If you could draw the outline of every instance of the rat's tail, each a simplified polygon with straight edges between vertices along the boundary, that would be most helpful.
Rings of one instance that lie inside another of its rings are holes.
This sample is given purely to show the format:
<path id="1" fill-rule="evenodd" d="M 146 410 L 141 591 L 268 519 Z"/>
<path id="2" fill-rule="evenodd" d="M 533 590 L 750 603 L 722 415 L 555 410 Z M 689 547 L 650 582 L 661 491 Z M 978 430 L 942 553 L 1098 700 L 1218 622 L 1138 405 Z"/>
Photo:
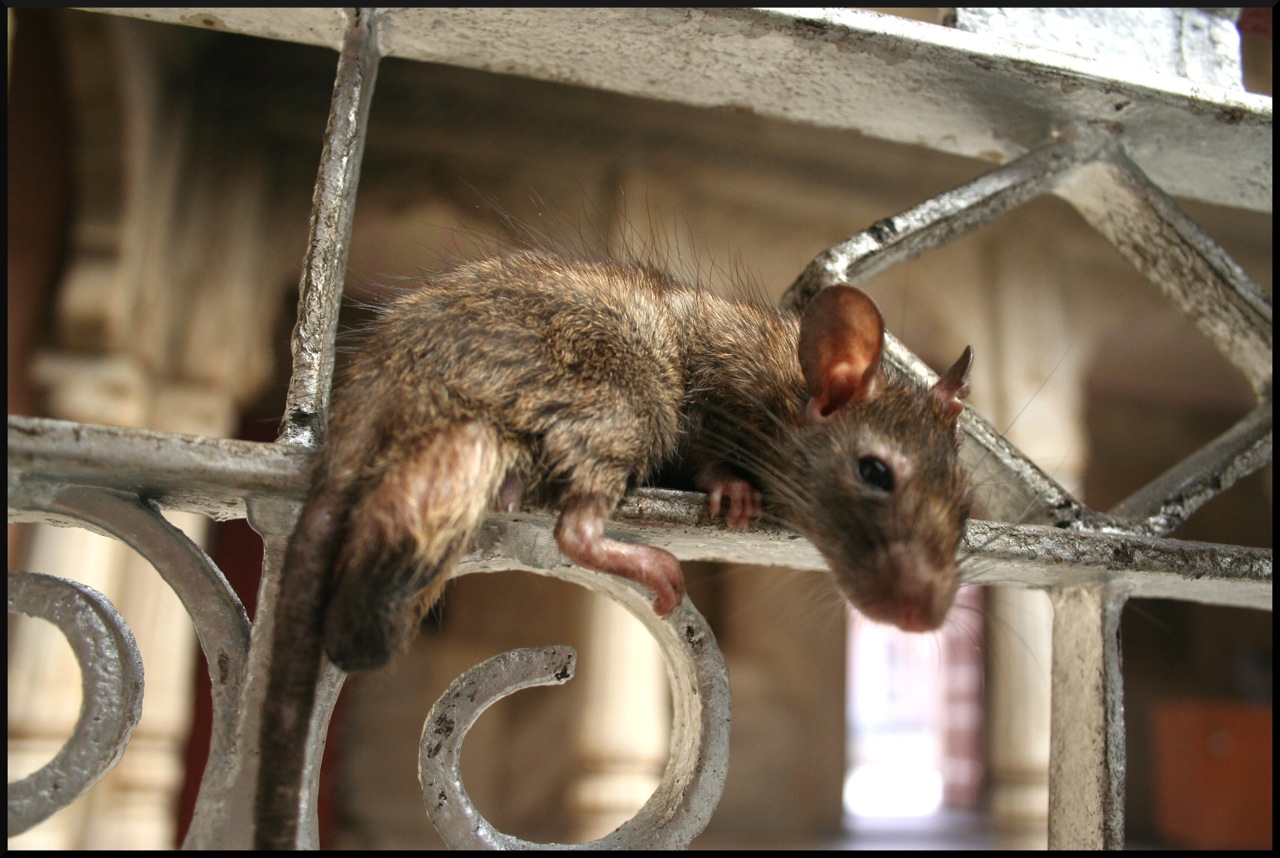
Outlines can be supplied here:
<path id="1" fill-rule="evenodd" d="M 260 729 L 261 762 L 255 811 L 255 847 L 261 849 L 295 849 L 298 806 L 307 740 L 320 666 L 322 617 L 324 649 L 335 664 L 348 671 L 381 666 L 395 653 L 442 590 L 449 571 L 474 536 L 515 457 L 491 427 L 472 422 L 433 433 L 406 454 L 393 459 L 364 494 L 347 479 L 322 479 L 312 488 L 287 551 L 274 616 L 273 656 Z"/>
<path id="2" fill-rule="evenodd" d="M 456 561 L 467 550 L 516 457 L 491 426 L 473 421 L 435 431 L 386 466 L 377 482 L 353 502 L 333 567 L 333 585 L 324 621 L 324 649 L 332 661 L 346 671 L 376 668 L 386 663 L 410 636 L 424 612 L 436 601 Z"/>
<path id="3" fill-rule="evenodd" d="M 329 571 L 348 501 L 342 490 L 331 482 L 316 485 L 306 502 L 298 524 L 288 546 L 271 617 L 273 640 L 271 647 L 272 659 L 259 729 L 260 759 L 255 809 L 255 848 L 265 850 L 296 849 L 297 817 L 310 722 L 321 660 L 320 628 L 324 602 L 329 588 Z"/>

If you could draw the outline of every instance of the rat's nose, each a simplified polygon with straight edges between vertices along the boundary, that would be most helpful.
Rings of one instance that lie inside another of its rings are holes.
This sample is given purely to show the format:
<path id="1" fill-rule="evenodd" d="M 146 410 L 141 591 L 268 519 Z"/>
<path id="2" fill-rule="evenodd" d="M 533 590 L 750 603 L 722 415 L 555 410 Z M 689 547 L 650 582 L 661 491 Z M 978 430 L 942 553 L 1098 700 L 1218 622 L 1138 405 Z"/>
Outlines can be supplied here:
<path id="1" fill-rule="evenodd" d="M 925 632 L 935 630 L 941 626 L 946 614 L 945 607 L 937 605 L 938 588 L 931 582 L 922 582 L 908 593 L 902 595 L 896 625 L 903 630 L 909 632 Z"/>
<path id="2" fill-rule="evenodd" d="M 898 625 L 902 630 L 910 632 L 924 632 L 930 630 L 931 626 L 926 621 L 926 613 L 918 606 L 906 606 L 901 612 Z"/>

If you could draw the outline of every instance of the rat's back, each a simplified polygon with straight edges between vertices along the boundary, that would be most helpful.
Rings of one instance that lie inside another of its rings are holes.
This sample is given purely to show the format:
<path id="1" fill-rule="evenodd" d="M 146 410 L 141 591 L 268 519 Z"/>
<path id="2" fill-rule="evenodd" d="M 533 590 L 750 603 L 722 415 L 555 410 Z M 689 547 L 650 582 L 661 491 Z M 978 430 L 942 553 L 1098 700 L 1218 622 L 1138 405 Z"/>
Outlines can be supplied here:
<path id="1" fill-rule="evenodd" d="M 594 497 L 610 511 L 630 483 L 650 473 L 676 449 L 685 397 L 681 345 L 665 294 L 683 287 L 652 269 L 630 264 L 573 260 L 532 251 L 476 261 L 451 270 L 392 301 L 374 322 L 337 395 L 317 478 L 345 498 L 344 535 L 332 550 L 335 588 L 325 624 L 326 651 L 338 665 L 351 670 L 383 664 L 408 636 L 422 610 L 429 606 L 500 492 L 506 497 L 514 486 L 557 505 L 566 497 Z"/>

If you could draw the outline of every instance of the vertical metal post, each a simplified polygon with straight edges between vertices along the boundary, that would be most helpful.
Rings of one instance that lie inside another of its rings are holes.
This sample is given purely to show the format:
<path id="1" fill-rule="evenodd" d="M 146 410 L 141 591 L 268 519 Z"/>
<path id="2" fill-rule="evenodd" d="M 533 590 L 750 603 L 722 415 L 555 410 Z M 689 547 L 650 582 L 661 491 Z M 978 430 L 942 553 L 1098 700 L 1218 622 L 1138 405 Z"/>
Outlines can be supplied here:
<path id="1" fill-rule="evenodd" d="M 1119 620 L 1125 598 L 1107 587 L 1095 585 L 1056 589 L 1050 593 L 1054 609 L 1050 756 L 1049 827 L 1048 837 L 1050 849 L 1123 849 L 1125 752 Z"/>
<path id="2" fill-rule="evenodd" d="M 301 280 L 297 323 L 292 338 L 293 368 L 279 442 L 315 449 L 321 444 L 328 413 L 334 362 L 334 346 L 368 118 L 380 56 L 377 35 L 378 10 L 350 9 L 337 70 L 322 155 L 313 196 L 311 231 Z M 263 536 L 266 547 L 253 652 L 244 736 L 255 743 L 259 732 L 258 721 L 274 654 L 270 651 L 274 620 L 280 615 L 279 601 L 284 551 L 299 508 L 296 503 L 286 502 L 292 509 L 282 510 L 279 502 L 260 499 L 250 504 L 250 521 Z M 318 848 L 318 820 L 316 802 L 320 766 L 330 716 L 345 675 L 323 659 L 307 738 L 306 757 L 294 804 L 291 797 L 295 843 L 299 848 Z M 246 752 L 256 761 L 256 747 Z"/>
<path id="3" fill-rule="evenodd" d="M 309 447 L 318 447 L 326 423 L 334 363 L 334 344 L 369 112 L 380 55 L 376 31 L 377 10 L 355 9 L 348 11 L 349 21 L 338 66 L 323 150 L 313 197 L 311 229 L 300 287 L 298 318 L 292 338 L 293 369 L 279 441 Z"/>

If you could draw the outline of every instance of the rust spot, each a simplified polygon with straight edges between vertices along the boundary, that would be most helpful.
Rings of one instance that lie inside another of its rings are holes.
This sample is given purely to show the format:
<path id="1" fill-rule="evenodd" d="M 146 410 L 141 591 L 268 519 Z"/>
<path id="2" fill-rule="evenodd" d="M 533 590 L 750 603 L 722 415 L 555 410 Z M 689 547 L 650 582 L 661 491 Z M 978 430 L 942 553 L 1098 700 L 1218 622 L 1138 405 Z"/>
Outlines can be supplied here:
<path id="1" fill-rule="evenodd" d="M 228 29 L 226 24 L 219 18 L 213 15 L 207 14 L 200 14 L 188 15 L 183 17 L 183 23 L 190 26 L 202 27 L 212 29 Z"/>
<path id="2" fill-rule="evenodd" d="M 892 218 L 886 218 L 878 221 L 869 227 L 867 231 L 877 242 L 882 243 L 896 235 L 898 231 Z"/>
<path id="3" fill-rule="evenodd" d="M 827 34 L 830 28 L 826 22 L 809 19 L 799 18 L 793 22 L 797 29 L 806 29 L 823 35 Z"/>
<path id="4" fill-rule="evenodd" d="M 1245 115 L 1245 110 L 1238 108 L 1224 108 L 1218 112 L 1218 120 L 1223 123 L 1229 125 L 1237 125 L 1244 121 Z"/>
<path id="5" fill-rule="evenodd" d="M 1133 565 L 1134 557 L 1131 547 L 1126 544 L 1120 544 L 1113 548 L 1111 554 L 1111 568 L 1127 568 Z"/>

